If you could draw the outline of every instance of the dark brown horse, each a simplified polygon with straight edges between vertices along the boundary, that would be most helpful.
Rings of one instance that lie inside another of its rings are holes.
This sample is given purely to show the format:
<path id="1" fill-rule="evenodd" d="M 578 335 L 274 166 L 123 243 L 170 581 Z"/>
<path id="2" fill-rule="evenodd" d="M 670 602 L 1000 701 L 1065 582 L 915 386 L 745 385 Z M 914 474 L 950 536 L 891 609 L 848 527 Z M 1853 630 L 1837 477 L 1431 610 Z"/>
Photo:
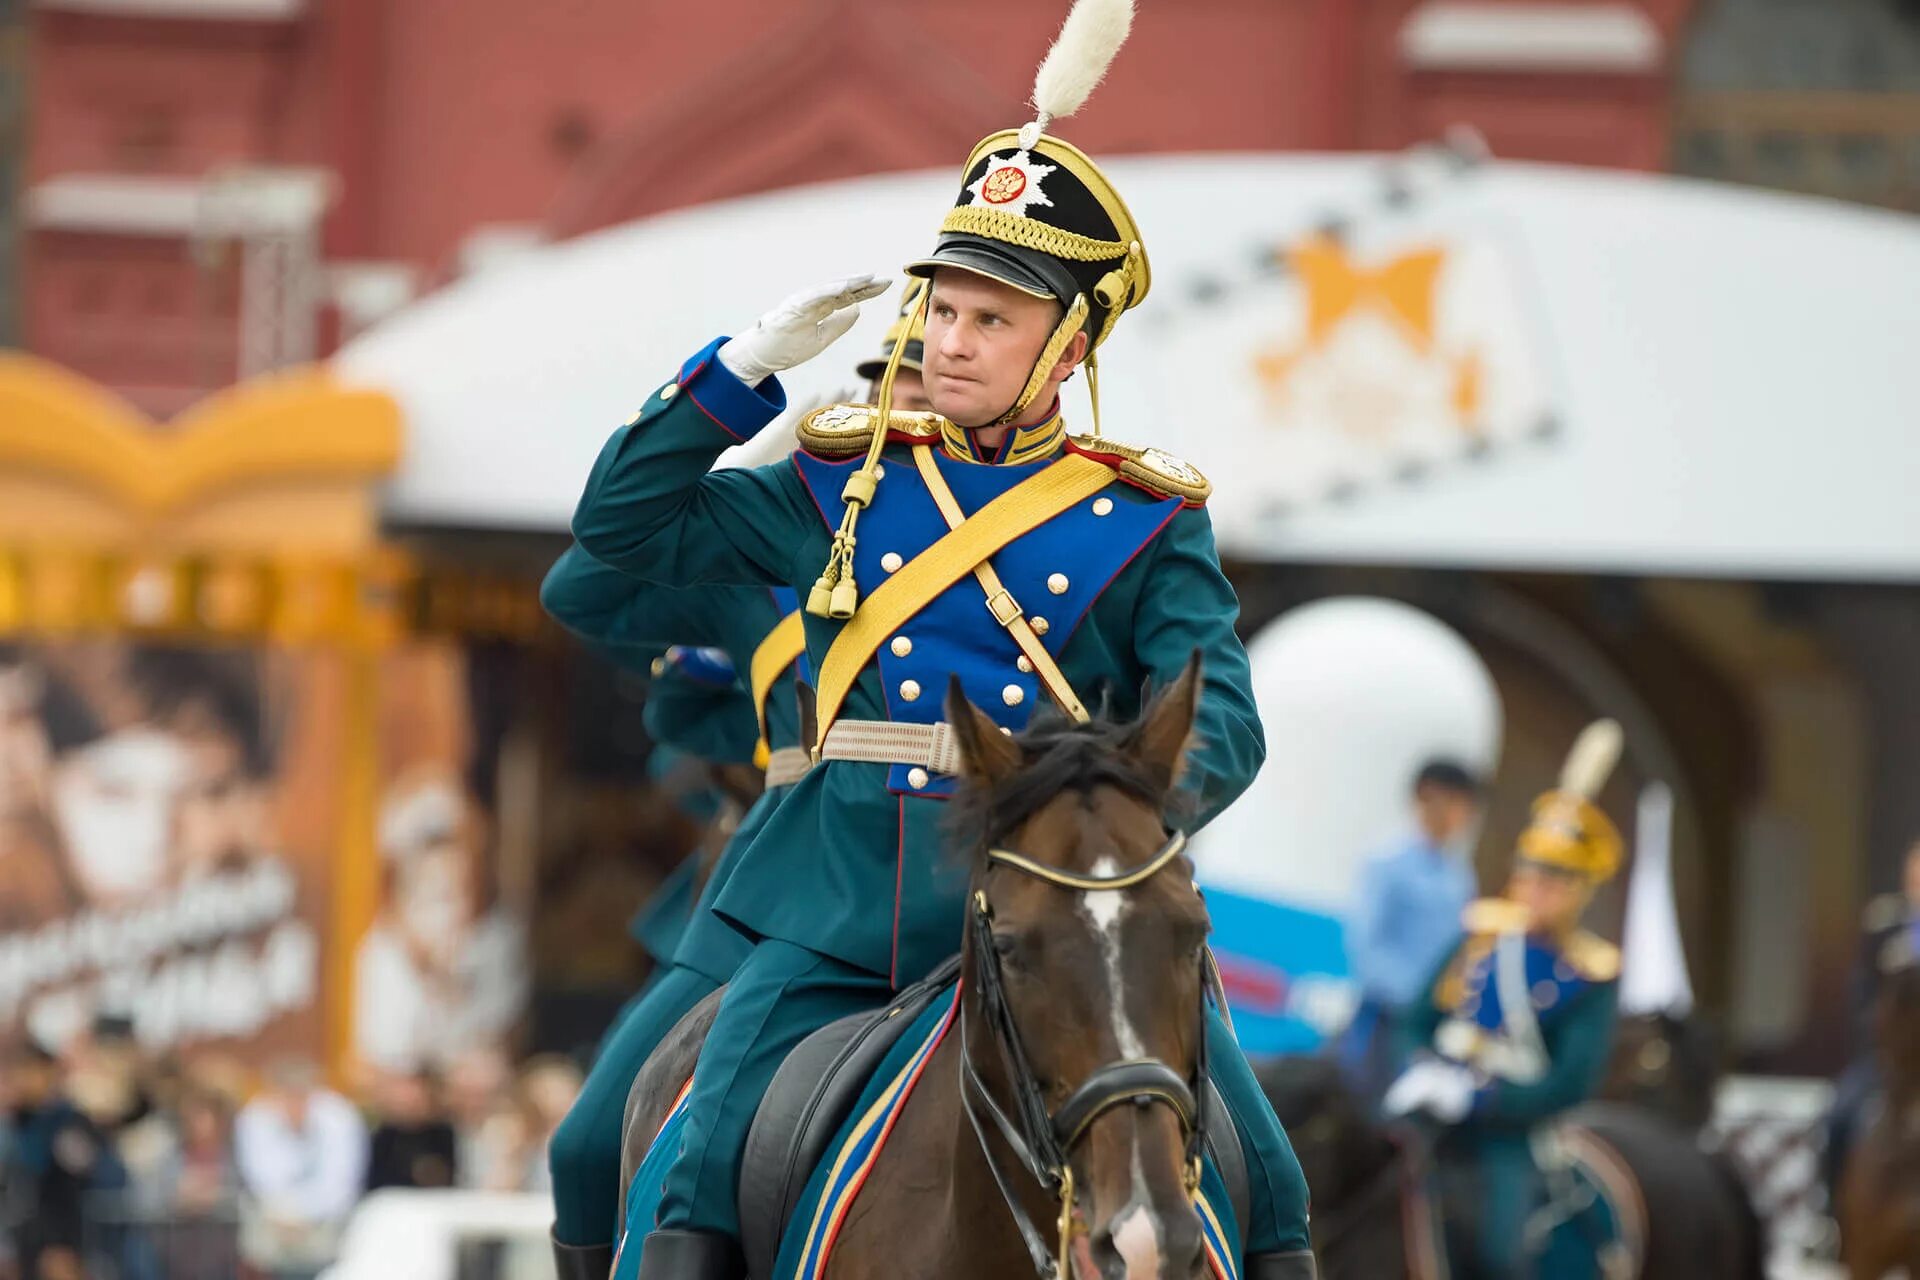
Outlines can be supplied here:
<path id="1" fill-rule="evenodd" d="M 1323 1280 L 1436 1280 L 1446 1274 L 1434 1236 L 1442 1216 L 1469 1222 L 1477 1208 L 1471 1204 L 1429 1204 L 1424 1197 L 1427 1167 L 1421 1140 L 1378 1125 L 1347 1090 L 1335 1067 L 1319 1058 L 1287 1058 L 1264 1065 L 1258 1074 L 1292 1142 L 1314 1194 L 1313 1237 Z M 1736 1173 L 1719 1159 L 1699 1150 L 1692 1135 L 1650 1114 L 1607 1103 L 1579 1109 L 1569 1117 L 1581 1134 L 1598 1138 L 1629 1172 L 1647 1212 L 1638 1276 L 1646 1280 L 1761 1280 L 1765 1253 L 1763 1228 Z"/>
<path id="2" fill-rule="evenodd" d="M 1884 976 L 1874 1006 L 1874 1034 L 1883 1085 L 1883 1095 L 1871 1106 L 1847 1163 L 1840 1194 L 1840 1211 L 1846 1260 L 1854 1280 L 1877 1280 L 1903 1266 L 1909 1277 L 1920 1277 L 1920 964 L 1909 963 Z"/>
<path id="3" fill-rule="evenodd" d="M 1201 683 L 1197 661 L 1132 724 L 1045 722 L 1013 738 L 952 688 L 946 709 L 964 759 L 962 787 L 952 803 L 952 829 L 971 865 L 958 1020 L 938 1045 L 844 1223 L 827 1267 L 832 1280 L 1050 1275 L 1059 1263 L 1078 1280 L 1192 1280 L 1206 1273 L 1202 1231 L 1192 1192 L 1205 1127 L 1232 1123 L 1203 1107 L 1205 947 L 1209 921 L 1180 838 L 1169 831 L 1166 814 L 1194 718 Z M 694 1011 L 649 1063 L 636 1089 L 628 1133 L 654 1134 L 697 1055 L 703 1010 Z"/>

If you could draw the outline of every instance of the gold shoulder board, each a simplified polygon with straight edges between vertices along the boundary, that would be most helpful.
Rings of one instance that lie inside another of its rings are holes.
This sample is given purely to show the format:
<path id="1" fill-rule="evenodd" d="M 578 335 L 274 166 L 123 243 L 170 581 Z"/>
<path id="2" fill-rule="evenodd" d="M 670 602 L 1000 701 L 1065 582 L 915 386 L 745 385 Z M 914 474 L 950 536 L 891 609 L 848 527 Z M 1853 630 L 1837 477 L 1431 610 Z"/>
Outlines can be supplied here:
<path id="1" fill-rule="evenodd" d="M 1591 933 L 1580 931 L 1568 938 L 1564 953 L 1568 963 L 1579 975 L 1591 982 L 1611 982 L 1619 976 L 1621 968 L 1620 952 L 1615 945 Z"/>
<path id="2" fill-rule="evenodd" d="M 1530 921 L 1529 912 L 1520 904 L 1504 898 L 1482 898 L 1469 903 L 1462 911 L 1461 924 L 1466 932 L 1473 935 L 1494 935 L 1525 931 Z"/>
<path id="3" fill-rule="evenodd" d="M 825 406 L 808 413 L 797 427 L 796 438 L 801 448 L 817 455 L 840 456 L 863 452 L 868 448 L 876 418 L 876 410 L 872 405 L 852 403 Z M 932 413 L 896 411 L 889 416 L 891 433 L 919 440 L 938 440 L 942 418 Z"/>
<path id="4" fill-rule="evenodd" d="M 1113 466 L 1124 477 L 1162 496 L 1179 498 L 1193 506 L 1203 505 L 1212 492 L 1211 483 L 1198 469 L 1185 461 L 1158 448 L 1141 448 L 1100 436 L 1076 435 L 1069 438 L 1075 451 L 1092 456 Z"/>

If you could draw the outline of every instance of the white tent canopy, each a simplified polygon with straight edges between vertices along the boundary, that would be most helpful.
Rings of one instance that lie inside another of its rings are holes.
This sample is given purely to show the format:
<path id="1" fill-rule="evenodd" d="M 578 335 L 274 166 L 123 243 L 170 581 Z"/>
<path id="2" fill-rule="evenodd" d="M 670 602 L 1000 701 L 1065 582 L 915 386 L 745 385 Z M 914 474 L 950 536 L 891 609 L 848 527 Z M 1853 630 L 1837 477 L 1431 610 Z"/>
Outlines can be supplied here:
<path id="1" fill-rule="evenodd" d="M 1102 352 L 1103 434 L 1183 454 L 1216 479 L 1215 516 L 1224 550 L 1279 559 L 1920 580 L 1920 220 L 1663 178 L 1496 163 L 1462 178 L 1412 170 L 1419 195 L 1408 208 L 1381 199 L 1382 159 L 1221 155 L 1127 159 L 1110 166 L 1150 242 L 1155 290 Z M 946 172 L 882 177 L 796 189 L 678 212 L 551 247 L 434 295 L 352 343 L 337 359 L 346 377 L 392 391 L 406 413 L 408 453 L 388 498 L 389 517 L 412 523 L 561 530 L 600 443 L 683 358 L 716 334 L 745 325 L 791 290 L 853 271 L 889 269 L 925 250 L 955 182 Z M 876 347 L 892 303 L 872 304 L 851 338 L 787 380 L 796 401 L 853 385 L 849 367 Z M 1339 249 L 1310 238 L 1330 218 L 1344 224 Z M 1074 429 L 1092 429 L 1081 392 L 1067 403 Z"/>

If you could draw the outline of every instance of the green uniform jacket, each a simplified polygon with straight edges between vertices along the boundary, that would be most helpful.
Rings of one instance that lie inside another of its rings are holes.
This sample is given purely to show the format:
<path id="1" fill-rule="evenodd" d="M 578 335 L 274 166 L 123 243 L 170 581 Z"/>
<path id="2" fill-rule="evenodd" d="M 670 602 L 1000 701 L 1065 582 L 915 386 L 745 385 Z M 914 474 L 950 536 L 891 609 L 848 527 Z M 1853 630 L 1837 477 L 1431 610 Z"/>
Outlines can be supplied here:
<path id="1" fill-rule="evenodd" d="M 735 684 L 717 688 L 682 679 L 657 681 L 649 691 L 645 714 L 648 731 L 657 741 L 712 761 L 738 763 L 752 761 L 759 725 L 746 681 L 755 649 L 785 614 L 780 601 L 764 587 L 673 589 L 650 584 L 605 565 L 575 545 L 555 563 L 542 586 L 542 604 L 556 620 L 622 668 L 644 674 L 670 643 L 724 649 L 741 678 Z M 723 983 L 750 947 L 750 942 L 709 910 L 737 866 L 742 852 L 791 788 L 767 791 L 747 814 L 695 905 L 692 866 L 679 867 L 636 919 L 636 935 L 657 960 L 684 965 Z M 767 700 L 768 739 L 773 749 L 799 745 L 800 727 L 795 668 L 790 667 L 775 680 Z"/>
<path id="2" fill-rule="evenodd" d="M 787 586 L 805 595 L 828 558 L 831 534 L 792 459 L 763 468 L 708 471 L 717 454 L 760 430 L 786 406 L 776 378 L 748 388 L 713 358 L 716 342 L 649 398 L 642 410 L 604 445 L 574 516 L 573 535 L 592 556 L 636 577 L 671 586 Z M 885 765 L 834 761 L 815 767 L 764 824 L 745 857 L 749 872 L 734 876 L 715 904 L 720 912 L 754 934 L 788 941 L 901 982 L 917 978 L 958 947 L 968 869 L 945 851 L 941 801 L 890 792 Z M 1206 511 L 1194 506 L 1179 511 L 1102 591 L 1057 656 L 1061 669 L 1090 706 L 1105 694 L 1115 717 L 1137 715 L 1144 683 L 1171 683 L 1197 648 L 1205 661 L 1206 684 L 1184 784 L 1192 799 L 1189 829 L 1203 824 L 1245 790 L 1265 756 L 1245 652 L 1234 632 L 1238 601 L 1221 571 Z M 870 662 L 847 698 L 841 717 L 882 721 L 889 716 L 877 670 Z M 808 616 L 808 655 L 817 671 L 842 623 Z M 1146 494 L 1117 479 L 1105 492 L 1115 503 L 1146 501 Z M 888 447 L 887 470 L 915 471 L 907 449 Z"/>

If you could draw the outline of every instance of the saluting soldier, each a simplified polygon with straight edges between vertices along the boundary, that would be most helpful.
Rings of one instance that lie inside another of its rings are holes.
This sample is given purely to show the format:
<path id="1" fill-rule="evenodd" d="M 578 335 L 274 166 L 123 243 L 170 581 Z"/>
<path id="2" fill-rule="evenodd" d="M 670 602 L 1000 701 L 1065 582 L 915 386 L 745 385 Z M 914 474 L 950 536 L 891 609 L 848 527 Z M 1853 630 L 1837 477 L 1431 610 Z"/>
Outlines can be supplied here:
<path id="1" fill-rule="evenodd" d="M 1390 1114 L 1426 1113 L 1443 1126 L 1436 1150 L 1444 1182 L 1464 1190 L 1447 1201 L 1477 1206 L 1477 1221 L 1448 1221 L 1448 1249 L 1456 1276 L 1508 1279 L 1530 1275 L 1524 1228 L 1543 1187 L 1530 1145 L 1534 1129 L 1594 1095 L 1604 1077 L 1614 1028 L 1619 958 L 1617 948 L 1579 927 L 1595 889 L 1617 873 L 1624 849 L 1617 828 L 1593 802 L 1620 754 L 1621 730 L 1610 719 L 1588 727 L 1569 756 L 1559 787 L 1535 800 L 1531 822 L 1520 837 L 1504 897 L 1471 903 L 1463 916 L 1465 934 L 1406 1023 L 1417 1057 L 1386 1094 L 1385 1107 Z"/>
<path id="2" fill-rule="evenodd" d="M 749 841 L 807 766 L 796 685 L 803 665 L 796 599 L 791 591 L 761 587 L 722 587 L 681 590 L 649 585 L 594 560 L 576 545 L 562 556 L 543 583 L 542 602 L 555 618 L 623 668 L 652 673 L 644 716 L 654 740 L 717 766 L 765 769 L 765 791 L 747 812 L 701 884 L 698 853 L 677 871 L 636 918 L 636 933 L 661 965 L 646 987 L 621 1013 L 603 1041 L 587 1082 L 548 1146 L 555 1202 L 554 1249 L 561 1280 L 603 1280 L 610 1270 L 618 1218 L 623 1111 L 633 1080 L 651 1052 L 688 1010 L 727 981 L 751 948 L 749 940 L 711 912 L 712 905 Z M 684 642 L 665 646 L 662 636 Z"/>
<path id="3" fill-rule="evenodd" d="M 950 674 L 1009 731 L 1022 729 L 1043 697 L 1078 719 L 1094 690 L 1107 692 L 1115 715 L 1135 715 L 1144 685 L 1172 683 L 1197 649 L 1205 659 L 1205 685 L 1184 782 L 1197 828 L 1246 788 L 1265 754 L 1244 651 L 1234 633 L 1238 602 L 1220 569 L 1205 505 L 1211 487 L 1194 469 L 1163 452 L 1067 433 L 1058 394 L 1149 290 L 1148 256 L 1131 214 L 1095 162 L 1045 128 L 1078 106 L 1118 44 L 1094 51 L 1063 39 L 1042 69 L 1035 121 L 977 144 L 931 253 L 907 269 L 925 282 L 924 384 L 933 414 L 893 411 L 900 359 L 882 374 L 877 407 L 839 406 L 813 413 L 800 429 L 802 450 L 772 467 L 708 472 L 716 454 L 756 433 L 786 407 L 777 374 L 821 353 L 885 286 L 866 275 L 793 296 L 739 337 L 717 339 L 689 358 L 602 450 L 575 515 L 574 534 L 585 551 L 618 570 L 659 583 L 791 586 L 805 594 L 807 645 L 818 683 L 818 763 L 768 818 L 717 898 L 716 910 L 759 940 L 730 983 L 693 1075 L 681 1142 L 638 1268 L 640 1278 L 741 1276 L 735 1197 L 742 1149 L 757 1104 L 787 1051 L 828 1020 L 876 1006 L 957 948 L 964 918 L 965 871 L 942 853 L 941 816 L 958 760 L 940 705 Z M 1217 1014 L 1209 1043 L 1215 1074 L 1250 1156 L 1254 1195 L 1245 1275 L 1310 1276 L 1304 1183 L 1286 1138 Z"/>

